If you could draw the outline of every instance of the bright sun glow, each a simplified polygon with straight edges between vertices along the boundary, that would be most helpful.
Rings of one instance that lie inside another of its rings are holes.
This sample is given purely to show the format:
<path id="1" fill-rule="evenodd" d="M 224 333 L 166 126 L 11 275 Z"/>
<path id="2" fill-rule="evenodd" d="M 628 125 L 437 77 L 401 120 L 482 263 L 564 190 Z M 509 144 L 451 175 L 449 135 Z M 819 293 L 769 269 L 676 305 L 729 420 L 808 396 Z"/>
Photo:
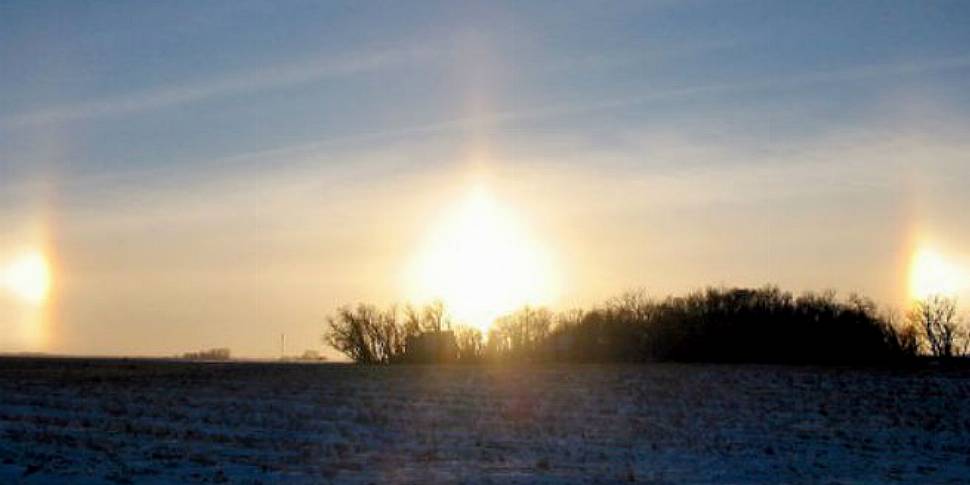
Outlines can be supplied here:
<path id="1" fill-rule="evenodd" d="M 514 214 L 499 205 L 485 189 L 480 188 L 471 192 L 469 196 L 433 230 L 424 250 L 417 258 L 409 274 L 414 296 L 420 300 L 441 299 L 458 322 L 475 326 L 485 331 L 496 317 L 526 304 L 537 305 L 548 304 L 555 294 L 555 280 L 549 254 L 532 241 L 525 230 L 516 224 Z"/>
<path id="2" fill-rule="evenodd" d="M 50 271 L 46 260 L 40 252 L 33 251 L 25 254 L 15 259 L 0 269 L 0 287 L 15 295 L 24 301 L 33 304 L 39 304 L 44 301 L 48 293 L 50 285 Z"/>
<path id="3" fill-rule="evenodd" d="M 964 276 L 958 266 L 944 258 L 941 254 L 934 250 L 926 248 L 921 248 L 914 253 L 910 264 L 909 277 L 909 292 L 911 297 L 915 299 L 923 299 L 935 295 L 939 295 L 951 297 L 956 295 L 960 291 Z"/>

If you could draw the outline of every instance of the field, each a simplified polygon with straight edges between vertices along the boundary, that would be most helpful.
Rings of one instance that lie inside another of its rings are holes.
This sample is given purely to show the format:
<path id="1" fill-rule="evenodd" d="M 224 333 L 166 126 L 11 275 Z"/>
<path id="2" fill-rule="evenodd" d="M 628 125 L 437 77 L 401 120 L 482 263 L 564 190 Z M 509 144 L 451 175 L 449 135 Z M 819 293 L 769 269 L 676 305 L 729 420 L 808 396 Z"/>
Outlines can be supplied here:
<path id="1" fill-rule="evenodd" d="M 250 363 L 186 363 L 144 360 L 20 359 L 0 359 L 0 482 L 222 482 L 472 482 L 476 483 L 593 482 L 958 482 L 970 478 L 970 371 L 965 369 L 859 370 L 798 367 L 685 365 L 486 367 L 375 367 Z"/>

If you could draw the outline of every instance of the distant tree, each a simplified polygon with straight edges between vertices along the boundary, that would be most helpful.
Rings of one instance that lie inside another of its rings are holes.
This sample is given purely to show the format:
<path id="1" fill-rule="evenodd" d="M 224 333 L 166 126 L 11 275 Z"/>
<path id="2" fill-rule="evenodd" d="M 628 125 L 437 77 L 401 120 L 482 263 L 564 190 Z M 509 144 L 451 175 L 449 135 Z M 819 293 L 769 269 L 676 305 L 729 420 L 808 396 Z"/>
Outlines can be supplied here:
<path id="1" fill-rule="evenodd" d="M 316 361 L 318 362 L 327 360 L 325 356 L 321 355 L 319 351 L 311 349 L 307 349 L 297 360 L 313 362 Z"/>
<path id="2" fill-rule="evenodd" d="M 404 307 L 404 321 L 403 323 L 406 334 L 411 335 L 420 334 L 423 330 L 423 319 L 419 310 L 409 303 Z"/>
<path id="3" fill-rule="evenodd" d="M 899 319 L 895 311 L 890 310 L 885 314 L 884 319 L 888 327 L 892 329 L 891 335 L 892 335 L 896 346 L 902 355 L 911 357 L 919 354 L 921 342 L 920 329 L 908 318 L 904 319 L 902 323 L 899 323 Z"/>
<path id="4" fill-rule="evenodd" d="M 909 320 L 915 327 L 919 328 L 931 354 L 936 357 L 952 357 L 958 353 L 957 343 L 960 338 L 960 322 L 957 316 L 956 303 L 954 299 L 935 295 L 922 300 L 915 302 L 909 314 Z"/>
<path id="5" fill-rule="evenodd" d="M 451 319 L 442 301 L 436 300 L 420 308 L 409 304 L 405 306 L 404 315 L 404 322 L 405 332 L 410 335 L 414 335 L 427 332 L 439 332 L 450 329 L 452 325 Z"/>
<path id="6" fill-rule="evenodd" d="M 182 354 L 182 358 L 188 360 L 213 361 L 220 361 L 229 360 L 231 353 L 229 348 L 213 348 L 211 349 L 203 350 L 196 352 L 190 352 Z"/>
<path id="7" fill-rule="evenodd" d="M 440 332 L 451 328 L 451 321 L 447 314 L 445 307 L 442 301 L 436 300 L 425 306 L 423 310 L 426 331 L 435 332 Z"/>
<path id="8" fill-rule="evenodd" d="M 625 292 L 618 296 L 608 300 L 604 309 L 615 317 L 619 317 L 632 321 L 645 322 L 652 317 L 657 308 L 656 302 L 642 289 L 638 289 Z"/>
<path id="9" fill-rule="evenodd" d="M 554 317 L 553 313 L 547 309 L 526 306 L 519 310 L 498 318 L 493 324 L 489 334 L 489 342 L 488 351 L 490 357 L 511 359 L 532 358 L 536 357 L 541 344 L 549 336 Z"/>
<path id="10" fill-rule="evenodd" d="M 555 315 L 554 330 L 559 331 L 574 328 L 582 323 L 582 321 L 587 313 L 587 311 L 581 308 L 577 308 L 560 312 Z"/>
<path id="11" fill-rule="evenodd" d="M 381 362 L 380 352 L 373 340 L 374 330 L 378 325 L 378 310 L 372 305 L 360 304 L 356 307 L 345 306 L 338 309 L 334 315 L 327 318 L 328 328 L 324 336 L 325 342 L 358 363 L 373 364 Z"/>
<path id="12" fill-rule="evenodd" d="M 484 348 L 483 343 L 483 337 L 481 331 L 476 328 L 462 325 L 454 326 L 454 331 L 458 352 L 458 362 L 469 363 L 477 362 L 481 359 Z"/>
<path id="13" fill-rule="evenodd" d="M 328 316 L 323 341 L 358 363 L 373 364 L 384 364 L 401 361 L 406 354 L 408 338 L 427 333 L 439 333 L 444 329 L 451 328 L 451 320 L 442 302 L 435 302 L 419 308 L 407 304 L 402 313 L 395 304 L 381 310 L 372 305 L 359 304 L 355 307 L 346 306 L 338 308 L 334 315 Z"/>
<path id="14" fill-rule="evenodd" d="M 970 325 L 964 324 L 962 335 L 962 344 L 961 348 L 960 355 L 964 357 L 970 357 Z"/>
<path id="15" fill-rule="evenodd" d="M 371 338 L 375 343 L 381 363 L 388 363 L 405 352 L 406 333 L 403 323 L 399 318 L 399 313 L 396 305 L 392 305 L 377 315 L 376 327 L 372 332 Z"/>
<path id="16" fill-rule="evenodd" d="M 368 364 L 388 363 L 404 354 L 407 334 L 407 327 L 399 317 L 399 313 L 396 306 L 391 306 L 383 311 L 372 305 L 360 304 L 355 307 L 346 306 L 338 309 L 335 314 L 327 318 L 327 327 L 324 333 L 324 341 L 356 362 Z"/>
<path id="17" fill-rule="evenodd" d="M 603 362 L 632 362 L 657 361 L 795 363 L 832 364 L 887 362 L 915 355 L 921 341 L 928 341 L 934 355 L 953 355 L 965 348 L 952 306 L 935 300 L 916 307 L 905 327 L 898 327 L 893 317 L 881 315 L 872 301 L 854 294 L 843 300 L 832 291 L 795 296 L 771 285 L 759 288 L 736 288 L 714 287 L 656 301 L 641 291 L 628 292 L 588 311 L 580 310 L 556 314 L 544 308 L 525 307 L 495 320 L 483 345 L 481 331 L 453 324 L 441 301 L 423 307 L 405 306 L 402 314 L 393 306 L 382 312 L 371 306 L 344 307 L 328 320 L 327 342 L 359 363 L 387 363 L 423 360 L 418 354 L 448 355 L 447 361 L 473 362 L 481 360 Z M 414 355 L 407 354 L 409 345 L 420 350 Z"/>

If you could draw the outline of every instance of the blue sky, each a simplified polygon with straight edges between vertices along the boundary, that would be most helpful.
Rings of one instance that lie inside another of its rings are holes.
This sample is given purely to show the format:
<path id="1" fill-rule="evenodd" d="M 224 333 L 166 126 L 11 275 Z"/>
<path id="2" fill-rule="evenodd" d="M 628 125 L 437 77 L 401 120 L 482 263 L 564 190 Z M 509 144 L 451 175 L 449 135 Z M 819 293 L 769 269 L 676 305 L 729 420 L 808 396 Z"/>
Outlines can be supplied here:
<path id="1" fill-rule="evenodd" d="M 9 229 L 0 250 L 36 244 L 38 225 L 57 261 L 56 336 L 46 348 L 70 352 L 168 353 L 218 343 L 225 324 L 198 323 L 242 319 L 250 333 L 288 331 L 312 345 L 323 314 L 345 300 L 395 300 L 408 295 L 379 275 L 394 273 L 426 221 L 484 165 L 493 190 L 567 260 L 559 305 L 582 304 L 635 285 L 661 294 L 705 285 L 776 282 L 796 290 L 826 287 L 865 292 L 888 304 L 899 304 L 905 263 L 916 239 L 931 239 L 948 260 L 963 261 L 970 220 L 963 212 L 970 164 L 964 150 L 970 95 L 970 7 L 964 2 L 659 2 L 235 2 L 127 4 L 62 2 L 4 2 L 0 9 L 0 220 Z M 245 354 L 264 354 L 264 335 L 230 341 Z M 171 337 L 155 346 L 140 342 L 139 334 L 169 328 Z M 239 299 L 261 302 L 254 312 L 224 310 Z M 391 242 L 375 242 L 376 226 L 395 228 Z M 663 262 L 677 259 L 697 262 L 680 270 Z M 41 345 L 10 341 L 10 349 Z M 190 291 L 171 281 L 190 281 Z"/>
<path id="2" fill-rule="evenodd" d="M 16 167 L 39 162 L 29 156 L 32 134 L 56 129 L 73 142 L 71 168 L 114 169 L 142 165 L 174 165 L 243 152 L 312 141 L 413 129 L 466 118 L 470 93 L 487 98 L 487 113 L 532 113 L 539 119 L 506 122 L 498 131 L 575 131 L 595 137 L 634 122 L 670 124 L 696 121 L 699 116 L 723 130 L 753 131 L 764 136 L 770 122 L 772 137 L 811 136 L 865 116 L 900 90 L 924 89 L 956 112 L 966 111 L 965 75 L 970 41 L 966 4 L 922 2 L 785 3 L 775 2 L 519 4 L 482 3 L 402 4 L 314 4 L 212 3 L 201 7 L 175 2 L 149 6 L 82 5 L 74 3 L 16 2 L 4 5 L 0 38 L 5 75 L 0 83 L 5 138 L 26 138 L 4 144 L 4 156 Z M 695 94 L 663 96 L 689 88 L 703 88 Z M 538 113 L 561 108 L 568 113 L 542 116 Z M 736 119 L 748 113 L 757 120 Z"/>

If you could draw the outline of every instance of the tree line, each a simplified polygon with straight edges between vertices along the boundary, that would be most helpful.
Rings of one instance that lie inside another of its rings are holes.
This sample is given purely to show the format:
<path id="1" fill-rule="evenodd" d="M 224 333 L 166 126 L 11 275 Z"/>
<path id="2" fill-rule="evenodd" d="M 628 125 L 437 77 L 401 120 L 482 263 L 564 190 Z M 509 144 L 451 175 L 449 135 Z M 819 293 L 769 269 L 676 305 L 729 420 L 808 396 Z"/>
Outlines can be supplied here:
<path id="1" fill-rule="evenodd" d="M 452 331 L 454 335 L 458 362 L 723 362 L 833 364 L 889 363 L 926 355 L 943 358 L 967 355 L 970 333 L 958 317 L 955 300 L 937 296 L 916 302 L 903 319 L 890 312 L 880 312 L 872 300 L 855 295 L 840 300 L 834 292 L 807 293 L 796 296 L 773 286 L 758 288 L 712 288 L 657 300 L 640 291 L 628 292 L 589 309 L 554 312 L 546 308 L 524 307 L 493 322 L 487 335 L 472 327 L 454 321 L 440 301 L 421 307 L 410 305 L 381 308 L 366 304 L 342 307 L 327 319 L 324 341 L 358 363 L 377 364 L 407 362 L 407 338 L 430 332 Z"/>
<path id="2" fill-rule="evenodd" d="M 210 349 L 202 350 L 194 352 L 187 352 L 182 354 L 181 358 L 185 360 L 210 361 L 222 361 L 229 360 L 231 356 L 231 352 L 229 348 L 212 348 Z"/>

